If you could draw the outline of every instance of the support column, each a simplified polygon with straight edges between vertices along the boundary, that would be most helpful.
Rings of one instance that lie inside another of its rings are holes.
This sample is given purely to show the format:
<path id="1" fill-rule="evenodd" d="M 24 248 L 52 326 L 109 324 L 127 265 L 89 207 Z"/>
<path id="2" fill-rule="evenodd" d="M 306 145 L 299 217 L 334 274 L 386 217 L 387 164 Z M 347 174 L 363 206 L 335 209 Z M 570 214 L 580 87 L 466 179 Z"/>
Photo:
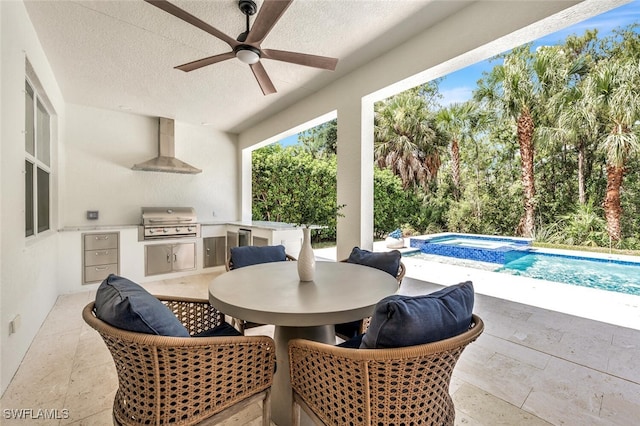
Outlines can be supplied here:
<path id="1" fill-rule="evenodd" d="M 337 157 L 337 195 L 338 203 L 347 205 L 340 211 L 345 215 L 338 218 L 337 229 L 337 260 L 346 259 L 355 245 L 370 251 L 373 247 L 373 129 L 374 123 L 373 102 L 362 99 L 346 99 L 337 109 L 338 128 Z"/>

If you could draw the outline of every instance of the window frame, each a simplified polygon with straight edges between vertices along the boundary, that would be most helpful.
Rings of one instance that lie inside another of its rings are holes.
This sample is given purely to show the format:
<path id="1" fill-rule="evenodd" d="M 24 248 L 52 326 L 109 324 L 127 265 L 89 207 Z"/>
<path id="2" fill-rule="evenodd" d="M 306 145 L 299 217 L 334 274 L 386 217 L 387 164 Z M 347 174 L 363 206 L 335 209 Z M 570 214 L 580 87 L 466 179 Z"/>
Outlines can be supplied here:
<path id="1" fill-rule="evenodd" d="M 52 213 L 52 186 L 53 176 L 52 159 L 52 123 L 53 115 L 47 101 L 46 95 L 36 81 L 26 74 L 25 79 L 25 107 L 24 172 L 25 178 L 24 215 L 25 213 L 24 235 L 26 239 L 32 239 L 51 231 Z M 32 120 L 27 120 L 28 108 L 30 105 L 34 109 L 31 115 Z M 42 132 L 42 120 L 43 116 L 46 121 L 45 133 Z M 32 105 L 27 104 L 27 96 L 32 96 Z M 47 180 L 46 186 L 42 186 L 43 177 Z M 33 140 L 28 140 L 31 133 Z M 41 140 L 44 134 L 46 141 Z M 28 151 L 33 148 L 33 153 Z"/>

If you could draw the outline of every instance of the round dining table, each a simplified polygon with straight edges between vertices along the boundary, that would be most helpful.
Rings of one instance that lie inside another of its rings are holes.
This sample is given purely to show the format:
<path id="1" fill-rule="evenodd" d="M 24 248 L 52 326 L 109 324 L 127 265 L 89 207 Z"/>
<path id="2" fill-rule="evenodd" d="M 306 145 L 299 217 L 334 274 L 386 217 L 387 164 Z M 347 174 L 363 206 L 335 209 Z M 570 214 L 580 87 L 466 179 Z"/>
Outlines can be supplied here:
<path id="1" fill-rule="evenodd" d="M 291 389 L 289 373 L 288 341 L 297 337 L 332 344 L 336 343 L 334 324 L 349 322 L 371 316 L 376 303 L 385 297 L 395 293 L 399 287 L 394 276 L 375 268 L 344 262 L 317 262 L 314 281 L 300 281 L 295 260 L 259 264 L 232 270 L 214 278 L 209 287 L 209 299 L 211 304 L 228 316 L 257 323 L 275 325 L 274 339 L 276 346 L 277 367 L 272 388 L 272 419 L 278 426 L 291 425 Z"/>

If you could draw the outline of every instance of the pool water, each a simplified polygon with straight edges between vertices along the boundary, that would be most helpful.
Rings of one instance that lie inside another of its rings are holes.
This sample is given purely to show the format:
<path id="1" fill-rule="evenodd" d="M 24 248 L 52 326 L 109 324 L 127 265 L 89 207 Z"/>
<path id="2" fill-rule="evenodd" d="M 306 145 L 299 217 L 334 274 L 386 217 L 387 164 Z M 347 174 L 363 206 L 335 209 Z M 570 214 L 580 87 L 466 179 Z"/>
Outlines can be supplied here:
<path id="1" fill-rule="evenodd" d="M 410 238 L 410 247 L 419 249 L 420 253 L 413 255 L 421 258 L 502 273 L 528 277 L 640 296 L 640 262 L 631 261 L 613 260 L 600 257 L 586 257 L 532 249 L 531 240 L 519 238 L 499 237 L 492 236 L 447 233 Z M 429 259 L 429 257 L 435 257 L 440 259 Z"/>
<path id="2" fill-rule="evenodd" d="M 544 254 L 528 254 L 506 264 L 494 272 L 498 272 L 546 280 L 635 295 L 640 295 L 640 263 L 611 261 L 600 259 Z"/>

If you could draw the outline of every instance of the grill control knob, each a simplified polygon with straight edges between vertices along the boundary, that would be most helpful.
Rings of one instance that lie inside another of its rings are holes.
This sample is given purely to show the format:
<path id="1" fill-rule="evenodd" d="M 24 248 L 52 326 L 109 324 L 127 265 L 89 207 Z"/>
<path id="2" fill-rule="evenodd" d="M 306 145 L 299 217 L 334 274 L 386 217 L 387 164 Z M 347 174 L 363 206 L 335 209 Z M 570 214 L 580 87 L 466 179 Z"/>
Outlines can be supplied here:
<path id="1" fill-rule="evenodd" d="M 167 228 L 163 228 L 163 233 L 168 233 L 168 229 Z"/>

